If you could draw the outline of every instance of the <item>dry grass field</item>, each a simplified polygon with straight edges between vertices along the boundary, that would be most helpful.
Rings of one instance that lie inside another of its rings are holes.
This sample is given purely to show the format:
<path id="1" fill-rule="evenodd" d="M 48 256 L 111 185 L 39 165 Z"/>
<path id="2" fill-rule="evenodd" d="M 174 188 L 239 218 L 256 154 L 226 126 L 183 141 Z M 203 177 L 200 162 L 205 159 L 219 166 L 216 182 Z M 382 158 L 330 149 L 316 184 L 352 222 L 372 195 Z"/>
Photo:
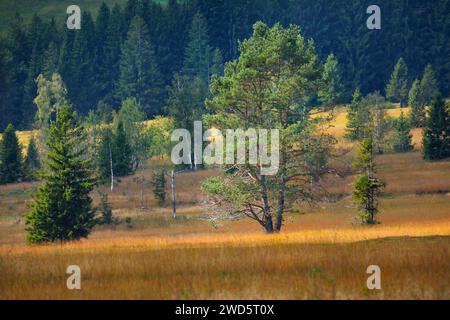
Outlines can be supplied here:
<path id="1" fill-rule="evenodd" d="M 355 222 L 356 209 L 351 200 L 353 173 L 344 178 L 328 177 L 328 191 L 336 196 L 337 201 L 320 203 L 313 206 L 297 206 L 295 212 L 286 216 L 284 228 L 280 234 L 265 235 L 254 221 L 245 220 L 225 222 L 219 227 L 213 226 L 203 219 L 202 196 L 199 185 L 203 179 L 218 173 L 214 169 L 177 175 L 178 218 L 172 219 L 169 203 L 163 208 L 157 206 L 149 185 L 145 186 L 143 209 L 140 188 L 136 175 L 124 178 L 109 196 L 115 215 L 121 218 L 130 217 L 131 223 L 108 227 L 98 226 L 88 239 L 73 243 L 36 246 L 26 246 L 23 216 L 37 183 L 25 183 L 0 186 L 0 299 L 133 299 L 428 299 L 450 299 L 450 161 L 424 162 L 420 153 L 420 130 L 414 130 L 415 151 L 403 154 L 388 154 L 377 156 L 378 175 L 388 184 L 380 200 L 379 224 L 371 227 L 361 226 Z M 366 286 L 366 268 L 373 263 L 381 268 L 382 290 L 368 290 Z M 65 268 L 74 264 L 81 267 L 81 290 L 67 290 Z M 345 128 L 345 114 L 341 112 L 337 116 L 332 131 L 340 140 L 342 146 L 354 147 L 341 139 Z M 94 192 L 94 202 L 98 204 L 98 194 Z M 145 176 L 150 178 L 151 170 L 146 170 Z M 389 110 L 395 117 L 399 110 Z M 30 134 L 22 134 L 24 140 Z"/>

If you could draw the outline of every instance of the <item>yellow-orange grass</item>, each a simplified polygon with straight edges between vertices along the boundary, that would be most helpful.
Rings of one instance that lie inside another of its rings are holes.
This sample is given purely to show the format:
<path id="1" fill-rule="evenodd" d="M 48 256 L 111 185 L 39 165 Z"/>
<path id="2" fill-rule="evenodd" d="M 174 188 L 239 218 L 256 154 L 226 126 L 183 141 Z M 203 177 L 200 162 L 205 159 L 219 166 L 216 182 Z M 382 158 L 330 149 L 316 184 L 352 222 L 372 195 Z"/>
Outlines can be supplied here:
<path id="1" fill-rule="evenodd" d="M 3 252 L 0 257 L 2 275 L 0 283 L 0 299 L 45 299 L 54 298 L 63 299 L 116 298 L 155 299 L 380 299 L 450 299 L 449 275 L 450 241 L 449 237 L 385 239 L 353 243 L 313 244 L 304 244 L 279 241 L 279 237 L 266 237 L 257 235 L 258 246 L 232 246 L 222 243 L 215 246 L 197 247 L 152 248 L 135 244 L 129 247 L 127 243 L 106 246 L 90 244 L 82 251 L 82 244 L 59 247 L 55 246 L 24 252 L 17 251 Z M 366 286 L 366 268 L 373 264 L 380 266 L 382 274 L 382 291 L 369 291 Z M 67 290 L 65 269 L 73 263 L 81 267 L 81 290 Z"/>

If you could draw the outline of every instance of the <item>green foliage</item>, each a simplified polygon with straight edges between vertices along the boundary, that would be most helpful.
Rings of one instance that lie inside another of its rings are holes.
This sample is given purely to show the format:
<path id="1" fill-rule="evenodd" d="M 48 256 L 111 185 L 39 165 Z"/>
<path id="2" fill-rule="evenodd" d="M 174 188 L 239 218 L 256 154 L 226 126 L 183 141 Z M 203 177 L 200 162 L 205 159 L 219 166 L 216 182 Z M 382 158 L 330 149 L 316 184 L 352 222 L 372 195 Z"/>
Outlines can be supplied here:
<path id="1" fill-rule="evenodd" d="M 14 126 L 10 123 L 6 128 L 2 135 L 0 142 L 0 184 L 10 183 L 19 181 L 23 176 L 23 162 L 21 150 L 21 147 L 18 140 Z"/>
<path id="2" fill-rule="evenodd" d="M 219 60 L 211 49 L 219 49 L 225 62 L 234 59 L 239 55 L 239 41 L 249 37 L 254 21 L 263 20 L 272 25 L 276 22 L 299 25 L 306 36 L 315 40 L 318 57 L 327 57 L 332 51 L 340 65 L 344 99 L 347 103 L 350 91 L 359 86 L 364 95 L 384 87 L 392 72 L 392 63 L 402 56 L 409 66 L 410 79 L 418 78 L 425 65 L 430 64 L 435 68 L 434 76 L 442 92 L 447 93 L 450 87 L 450 47 L 448 43 L 448 0 L 438 0 L 418 5 L 409 5 L 407 0 L 380 0 L 378 4 L 385 11 L 382 19 L 389 22 L 389 32 L 369 32 L 364 22 L 367 18 L 365 0 L 335 0 L 332 5 L 326 0 L 269 1 L 265 0 L 245 1 L 154 1 L 118 0 L 112 5 L 94 0 L 79 0 L 78 4 L 83 10 L 81 30 L 68 30 L 64 23 L 67 4 L 51 1 L 3 1 L 0 5 L 0 32 L 5 36 L 0 38 L 0 132 L 10 122 L 20 129 L 31 129 L 35 110 L 33 105 L 36 89 L 35 79 L 40 73 L 49 79 L 54 72 L 60 73 L 69 91 L 68 99 L 83 116 L 102 99 L 116 109 L 124 98 L 135 97 L 140 101 L 148 117 L 163 114 L 163 107 L 167 94 L 166 86 L 170 85 L 175 73 L 183 73 L 185 60 L 192 68 L 201 70 L 203 80 L 214 74 L 221 74 Z M 130 32 L 142 35 L 133 39 L 142 39 L 143 46 L 133 45 L 127 37 Z M 135 17 L 144 22 L 149 32 L 136 32 Z M 205 46 L 195 47 L 196 43 L 208 43 L 209 57 Z M 151 67 L 142 67 L 145 61 L 154 61 Z M 150 44 L 153 53 L 149 55 L 146 44 Z M 160 76 L 151 76 L 157 68 Z M 24 18 L 15 15 L 16 11 L 24 14 Z"/>
<path id="3" fill-rule="evenodd" d="M 408 69 L 406 64 L 403 58 L 400 58 L 395 66 L 391 76 L 389 82 L 386 87 L 386 98 L 399 102 L 402 108 L 405 104 L 408 94 Z"/>
<path id="4" fill-rule="evenodd" d="M 183 74 L 192 79 L 198 77 L 206 83 L 209 83 L 213 54 L 212 50 L 209 44 L 208 29 L 206 20 L 201 13 L 197 13 L 193 18 L 188 37 L 188 42 L 185 53 L 183 70 Z"/>
<path id="5" fill-rule="evenodd" d="M 346 132 L 345 137 L 348 139 L 353 141 L 358 139 L 363 136 L 364 127 L 368 120 L 368 112 L 363 108 L 365 107 L 362 103 L 362 96 L 361 92 L 358 88 L 354 91 L 351 104 L 347 105 L 347 113 Z"/>
<path id="6" fill-rule="evenodd" d="M 112 209 L 110 204 L 108 201 L 108 195 L 109 194 L 100 192 L 100 206 L 99 210 L 101 214 L 100 220 L 99 223 L 102 224 L 110 225 L 119 221 L 113 217 L 113 214 Z"/>
<path id="7" fill-rule="evenodd" d="M 47 158 L 40 176 L 42 182 L 34 196 L 31 212 L 26 215 L 27 231 L 27 241 L 31 243 L 75 240 L 88 236 L 95 223 L 95 213 L 92 207 L 92 200 L 89 193 L 93 190 L 94 182 L 90 168 L 90 160 L 85 159 L 83 155 L 86 151 L 84 130 L 71 106 L 66 104 L 60 109 L 56 121 L 50 127 L 47 145 L 48 149 Z"/>
<path id="8" fill-rule="evenodd" d="M 98 154 L 98 159 L 97 164 L 99 177 L 101 182 L 104 183 L 109 182 L 111 178 L 111 169 L 114 170 L 115 158 L 113 158 L 113 150 L 114 146 L 113 139 L 113 135 L 111 129 L 107 128 L 108 129 L 103 129 L 100 135 L 100 142 Z"/>
<path id="9" fill-rule="evenodd" d="M 358 217 L 360 218 L 362 223 L 369 224 L 373 224 L 377 223 L 375 217 L 378 212 L 378 197 L 384 185 L 384 183 L 375 177 L 375 165 L 373 160 L 374 146 L 373 139 L 369 138 L 362 139 L 358 156 L 354 163 L 354 167 L 361 169 L 362 173 L 357 177 L 354 184 L 353 199 L 354 203 L 358 205 L 359 213 Z"/>
<path id="10" fill-rule="evenodd" d="M 422 127 L 425 122 L 425 106 L 423 92 L 422 87 L 420 81 L 416 79 L 413 83 L 409 92 L 408 99 L 408 103 L 411 110 L 411 119 L 413 127 Z"/>
<path id="11" fill-rule="evenodd" d="M 156 199 L 157 199 L 158 205 L 162 206 L 165 204 L 166 196 L 166 174 L 164 169 L 159 172 L 158 171 L 154 171 L 151 183 L 153 187 L 153 193 Z"/>
<path id="12" fill-rule="evenodd" d="M 136 98 L 138 102 L 142 105 L 144 112 L 149 116 L 160 113 L 163 100 L 163 87 L 162 78 L 157 64 L 155 58 L 153 46 L 149 43 L 149 36 L 147 26 L 142 18 L 136 16 L 131 21 L 126 40 L 123 45 L 120 61 L 120 75 L 118 83 L 118 89 L 119 97 L 122 101 L 128 98 Z"/>
<path id="13" fill-rule="evenodd" d="M 317 95 L 319 90 L 324 84 L 322 70 L 312 41 L 305 41 L 296 25 L 284 29 L 279 23 L 270 28 L 262 22 L 256 22 L 253 28 L 253 35 L 240 44 L 240 58 L 226 64 L 223 77 L 214 77 L 210 87 L 212 96 L 205 104 L 214 114 L 203 116 L 208 125 L 221 129 L 230 128 L 275 128 L 279 129 L 280 139 L 279 147 L 280 161 L 278 171 L 272 175 L 264 174 L 259 165 L 251 165 L 246 158 L 246 163 L 225 167 L 225 176 L 206 180 L 202 187 L 208 194 L 212 219 L 249 217 L 255 220 L 268 232 L 280 231 L 283 221 L 283 214 L 289 209 L 293 202 L 312 198 L 311 188 L 315 188 L 314 175 L 326 171 L 326 161 L 319 161 L 322 165 L 318 169 L 313 159 L 319 159 L 311 154 L 311 150 L 321 150 L 326 158 L 333 142 L 327 134 L 318 134 L 317 127 L 326 124 L 329 119 L 325 117 L 318 117 L 310 122 L 310 98 Z M 307 183 L 298 177 L 306 177 Z"/>
<path id="14" fill-rule="evenodd" d="M 112 143 L 114 170 L 114 174 L 118 176 L 124 176 L 128 175 L 133 172 L 132 161 L 132 150 L 127 136 L 124 129 L 123 122 L 119 121 L 116 128 L 114 135 L 114 139 Z"/>
<path id="15" fill-rule="evenodd" d="M 61 77 L 57 72 L 51 75 L 51 80 L 47 80 L 41 73 L 36 79 L 37 89 L 38 96 L 33 100 L 37 107 L 35 126 L 41 131 L 41 134 L 46 135 L 49 127 L 55 119 L 56 115 L 59 111 L 67 102 L 67 90 Z"/>
<path id="16" fill-rule="evenodd" d="M 437 81 L 435 78 L 434 72 L 432 67 L 429 63 L 425 68 L 420 84 L 423 97 L 423 102 L 425 105 L 429 105 L 438 93 L 438 88 Z"/>
<path id="17" fill-rule="evenodd" d="M 27 180 L 33 180 L 36 176 L 36 172 L 40 167 L 40 163 L 38 150 L 36 144 L 34 137 L 32 137 L 28 145 L 27 149 L 27 153 L 24 162 L 24 167 L 25 175 Z"/>
<path id="18" fill-rule="evenodd" d="M 437 95 L 431 105 L 430 112 L 425 125 L 423 137 L 423 157 L 427 160 L 437 160 L 450 157 L 450 108 L 445 103 L 441 95 Z"/>
<path id="19" fill-rule="evenodd" d="M 410 133 L 411 127 L 409 119 L 405 117 L 403 112 L 401 112 L 401 115 L 395 123 L 394 129 L 395 129 L 394 135 L 392 139 L 392 143 L 394 152 L 407 152 L 413 150 L 412 139 L 412 134 Z"/>
<path id="20" fill-rule="evenodd" d="M 340 71 L 339 69 L 338 62 L 334 54 L 330 54 L 327 59 L 324 65 L 324 69 L 322 75 L 325 87 L 319 91 L 319 98 L 321 102 L 327 105 L 334 105 L 340 102 L 342 98 L 343 94 L 343 89 Z"/>
<path id="21" fill-rule="evenodd" d="M 358 88 L 353 95 L 353 99 L 351 104 L 347 106 L 347 120 L 345 137 L 350 140 L 354 141 L 373 136 L 375 144 L 376 153 L 382 153 L 385 136 L 389 128 L 385 116 L 385 109 L 387 108 L 387 104 L 384 98 L 377 92 L 369 94 L 363 98 Z"/>

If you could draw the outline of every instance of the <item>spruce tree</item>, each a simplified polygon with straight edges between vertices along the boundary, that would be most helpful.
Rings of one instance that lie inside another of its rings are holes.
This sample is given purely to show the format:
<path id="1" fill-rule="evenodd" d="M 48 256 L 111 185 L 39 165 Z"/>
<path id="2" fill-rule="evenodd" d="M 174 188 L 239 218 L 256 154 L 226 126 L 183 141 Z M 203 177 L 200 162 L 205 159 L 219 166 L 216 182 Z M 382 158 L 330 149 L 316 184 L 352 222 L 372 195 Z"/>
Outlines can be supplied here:
<path id="1" fill-rule="evenodd" d="M 388 84 L 386 88 L 386 97 L 394 101 L 400 102 L 400 107 L 404 106 L 407 98 L 408 92 L 408 69 L 406 64 L 402 57 L 400 58 L 395 66 Z"/>
<path id="2" fill-rule="evenodd" d="M 370 137 L 364 139 L 361 141 L 359 153 L 357 158 L 353 165 L 357 168 L 361 169 L 362 173 L 356 178 L 354 186 L 353 197 L 353 201 L 358 205 L 359 213 L 359 217 L 362 223 L 369 224 L 376 224 L 376 215 L 378 212 L 378 202 L 377 200 L 382 187 L 384 186 L 384 183 L 375 177 L 374 146 L 373 139 Z"/>
<path id="3" fill-rule="evenodd" d="M 362 102 L 362 95 L 358 87 L 353 94 L 352 102 L 347 106 L 347 115 L 346 132 L 345 137 L 348 139 L 353 141 L 359 139 L 363 133 L 363 129 L 366 124 L 364 121 L 364 115 L 367 115 L 367 112 L 365 112 L 363 103 Z"/>
<path id="4" fill-rule="evenodd" d="M 112 130 L 108 128 L 101 131 L 100 138 L 100 142 L 98 154 L 98 172 L 101 183 L 105 183 L 110 182 L 111 178 L 111 175 L 115 175 L 114 174 L 113 141 Z"/>
<path id="5" fill-rule="evenodd" d="M 24 163 L 24 168 L 25 176 L 27 180 L 34 180 L 35 176 L 36 176 L 36 172 L 40 167 L 40 163 L 38 150 L 36 144 L 34 137 L 32 137 L 29 143 L 27 148 L 27 152 Z"/>
<path id="6" fill-rule="evenodd" d="M 408 99 L 408 103 L 411 110 L 411 122 L 414 127 L 422 127 L 425 122 L 425 108 L 423 98 L 422 86 L 420 81 L 416 79 L 413 83 L 409 92 Z"/>
<path id="7" fill-rule="evenodd" d="M 117 125 L 116 131 L 114 135 L 113 146 L 114 171 L 114 175 L 121 176 L 129 175 L 132 171 L 132 150 L 123 126 L 123 124 L 120 120 Z"/>
<path id="8" fill-rule="evenodd" d="M 343 86 L 342 88 L 341 77 L 338 62 L 334 54 L 330 54 L 327 59 L 324 65 L 323 76 L 323 80 L 325 84 L 324 88 L 319 91 L 319 98 L 322 103 L 326 105 L 333 105 L 341 102 Z"/>
<path id="9" fill-rule="evenodd" d="M 437 83 L 432 66 L 429 63 L 425 68 L 421 81 L 420 86 L 421 84 L 421 90 L 423 97 L 423 102 L 425 105 L 429 105 L 438 93 L 438 87 Z"/>
<path id="10" fill-rule="evenodd" d="M 151 183 L 153 187 L 153 193 L 157 201 L 160 206 L 164 205 L 166 197 L 166 192 L 165 188 L 166 184 L 166 176 L 164 168 L 161 172 L 156 171 L 153 173 L 153 177 L 151 181 Z"/>
<path id="11" fill-rule="evenodd" d="M 10 123 L 6 128 L 2 135 L 0 142 L 0 184 L 10 183 L 19 181 L 23 176 L 23 162 L 21 150 L 21 147 L 18 140 L 14 126 Z"/>
<path id="12" fill-rule="evenodd" d="M 90 161 L 84 157 L 86 151 L 85 140 L 85 132 L 71 106 L 66 103 L 61 109 L 57 117 L 56 122 L 51 125 L 47 142 L 48 152 L 44 165 L 44 169 L 40 175 L 42 182 L 34 196 L 31 212 L 26 215 L 27 232 L 27 242 L 36 243 L 75 240 L 88 236 L 95 223 L 95 213 L 92 207 L 92 200 L 89 193 L 93 190 L 95 182 L 92 177 Z"/>
<path id="13" fill-rule="evenodd" d="M 218 76 L 222 76 L 224 71 L 224 66 L 222 54 L 220 50 L 221 49 L 216 48 L 213 53 L 211 71 L 211 76 L 215 76 L 214 75 Z"/>
<path id="14" fill-rule="evenodd" d="M 413 150 L 412 140 L 412 136 L 410 132 L 411 127 L 407 117 L 401 112 L 400 116 L 395 124 L 395 130 L 393 138 L 393 150 L 396 152 L 407 152 Z"/>
<path id="15" fill-rule="evenodd" d="M 449 107 L 445 105 L 446 104 L 439 93 L 432 102 L 428 118 L 427 118 L 423 136 L 423 157 L 427 160 L 437 160 L 450 157 L 450 111 Z"/>
<path id="16" fill-rule="evenodd" d="M 142 106 L 145 113 L 149 116 L 156 115 L 161 111 L 163 99 L 163 84 L 160 72 L 154 56 L 154 50 L 149 40 L 149 34 L 144 20 L 137 16 L 132 19 L 129 28 L 127 38 L 123 46 L 120 61 L 120 75 L 118 85 L 119 97 L 121 101 L 127 98 L 136 98 Z"/>
<path id="17" fill-rule="evenodd" d="M 209 44 L 208 30 L 206 20 L 201 13 L 197 13 L 193 18 L 190 30 L 189 31 L 189 38 L 185 53 L 183 69 L 183 74 L 191 78 L 199 77 L 208 84 L 211 73 L 212 50 Z"/>

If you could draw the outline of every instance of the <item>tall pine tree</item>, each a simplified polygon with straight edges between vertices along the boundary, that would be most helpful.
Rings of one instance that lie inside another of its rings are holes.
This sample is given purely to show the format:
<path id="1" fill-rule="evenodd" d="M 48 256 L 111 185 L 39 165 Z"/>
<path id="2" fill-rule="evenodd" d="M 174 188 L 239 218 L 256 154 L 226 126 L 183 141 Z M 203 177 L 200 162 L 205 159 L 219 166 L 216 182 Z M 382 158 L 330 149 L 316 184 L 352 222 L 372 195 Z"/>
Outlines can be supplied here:
<path id="1" fill-rule="evenodd" d="M 392 74 L 388 84 L 386 88 L 386 96 L 387 98 L 400 103 L 400 107 L 403 107 L 405 105 L 408 93 L 408 69 L 406 64 L 403 58 L 400 58 L 395 66 Z"/>
<path id="2" fill-rule="evenodd" d="M 137 16 L 131 20 L 126 41 L 123 46 L 120 61 L 120 75 L 118 85 L 118 92 L 121 100 L 128 98 L 136 98 L 142 106 L 145 113 L 150 116 L 160 113 L 163 101 L 163 84 L 161 75 L 154 56 L 154 50 L 150 43 L 148 30 L 143 19 Z"/>
<path id="3" fill-rule="evenodd" d="M 440 94 L 434 98 L 431 106 L 428 118 L 427 118 L 423 136 L 423 155 L 425 160 L 437 160 L 450 157 L 450 108 L 444 104 L 445 102 Z"/>
<path id="4" fill-rule="evenodd" d="M 437 83 L 432 66 L 429 63 L 425 68 L 420 84 L 423 97 L 423 102 L 425 105 L 429 105 L 432 101 L 438 92 L 438 87 Z"/>
<path id="5" fill-rule="evenodd" d="M 0 184 L 16 182 L 20 180 L 23 176 L 22 159 L 21 147 L 18 140 L 14 126 L 11 124 L 9 124 L 3 133 L 0 142 Z"/>
<path id="6" fill-rule="evenodd" d="M 421 83 L 417 78 L 413 83 L 409 92 L 408 99 L 408 104 L 411 109 L 411 121 L 413 126 L 418 127 L 422 127 L 425 122 L 425 110 L 423 94 Z"/>

